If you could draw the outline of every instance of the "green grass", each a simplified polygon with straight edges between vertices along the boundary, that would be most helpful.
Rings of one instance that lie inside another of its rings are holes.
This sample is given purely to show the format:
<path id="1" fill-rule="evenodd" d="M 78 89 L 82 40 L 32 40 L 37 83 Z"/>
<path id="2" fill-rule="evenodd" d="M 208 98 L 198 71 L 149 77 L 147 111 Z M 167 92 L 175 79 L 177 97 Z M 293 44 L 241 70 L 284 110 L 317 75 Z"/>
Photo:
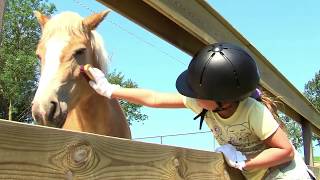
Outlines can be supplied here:
<path id="1" fill-rule="evenodd" d="M 314 162 L 319 162 L 320 164 L 320 156 L 316 156 L 315 158 L 314 156 Z"/>

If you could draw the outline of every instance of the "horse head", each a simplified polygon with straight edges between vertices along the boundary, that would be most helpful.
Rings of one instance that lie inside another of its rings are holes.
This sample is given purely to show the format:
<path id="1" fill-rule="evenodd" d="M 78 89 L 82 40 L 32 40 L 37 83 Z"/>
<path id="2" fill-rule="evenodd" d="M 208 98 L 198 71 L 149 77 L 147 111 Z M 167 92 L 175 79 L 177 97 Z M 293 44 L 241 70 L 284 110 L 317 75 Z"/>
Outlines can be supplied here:
<path id="1" fill-rule="evenodd" d="M 41 73 L 38 88 L 34 97 L 32 107 L 32 114 L 35 120 L 40 124 L 58 127 L 62 127 L 67 117 L 69 111 L 91 95 L 93 92 L 80 70 L 79 65 L 89 64 L 104 71 L 107 57 L 104 50 L 102 38 L 95 31 L 95 29 L 108 13 L 110 11 L 105 11 L 83 18 L 78 14 L 71 12 L 64 12 L 51 18 L 44 15 L 39 12 L 34 12 L 41 27 L 42 34 L 37 47 L 36 53 L 40 62 Z"/>

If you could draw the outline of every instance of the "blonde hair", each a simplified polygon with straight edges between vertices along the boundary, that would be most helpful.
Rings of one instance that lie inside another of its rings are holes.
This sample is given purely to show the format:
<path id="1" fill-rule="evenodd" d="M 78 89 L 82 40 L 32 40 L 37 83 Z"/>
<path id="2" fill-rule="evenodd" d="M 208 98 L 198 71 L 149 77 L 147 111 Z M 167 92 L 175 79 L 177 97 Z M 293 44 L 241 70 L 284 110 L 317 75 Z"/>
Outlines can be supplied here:
<path id="1" fill-rule="evenodd" d="M 42 33 L 41 41 L 45 41 L 49 39 L 52 35 L 53 34 L 66 34 L 87 37 L 85 38 L 89 39 L 88 35 L 92 38 L 91 39 L 91 45 L 93 49 L 95 52 L 97 62 L 101 70 L 106 73 L 107 71 L 107 64 L 109 64 L 109 60 L 107 52 L 106 52 L 102 36 L 97 32 L 95 30 L 91 30 L 90 34 L 88 34 L 86 30 L 83 26 L 83 19 L 85 19 L 78 14 L 73 12 L 66 11 L 54 16 L 46 23 Z"/>
<path id="2" fill-rule="evenodd" d="M 281 119 L 278 113 L 278 105 L 281 105 L 282 103 L 279 99 L 278 97 L 274 97 L 270 95 L 264 90 L 262 90 L 261 93 L 261 101 L 269 110 L 272 114 L 274 118 L 278 123 L 281 129 L 287 134 L 288 134 L 288 132 L 285 124 Z"/>

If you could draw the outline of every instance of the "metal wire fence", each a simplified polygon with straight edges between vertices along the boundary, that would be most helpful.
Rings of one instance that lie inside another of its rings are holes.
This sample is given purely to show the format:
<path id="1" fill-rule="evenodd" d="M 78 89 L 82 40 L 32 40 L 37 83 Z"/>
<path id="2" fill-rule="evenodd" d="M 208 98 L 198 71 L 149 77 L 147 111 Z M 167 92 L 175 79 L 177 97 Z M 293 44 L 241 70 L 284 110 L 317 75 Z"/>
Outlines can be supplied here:
<path id="1" fill-rule="evenodd" d="M 213 136 L 211 131 L 201 131 L 199 132 L 182 133 L 172 134 L 162 135 L 133 138 L 133 140 L 137 141 L 167 145 L 180 146 L 182 147 L 195 149 L 206 150 L 211 151 L 215 149 L 219 146 Z"/>

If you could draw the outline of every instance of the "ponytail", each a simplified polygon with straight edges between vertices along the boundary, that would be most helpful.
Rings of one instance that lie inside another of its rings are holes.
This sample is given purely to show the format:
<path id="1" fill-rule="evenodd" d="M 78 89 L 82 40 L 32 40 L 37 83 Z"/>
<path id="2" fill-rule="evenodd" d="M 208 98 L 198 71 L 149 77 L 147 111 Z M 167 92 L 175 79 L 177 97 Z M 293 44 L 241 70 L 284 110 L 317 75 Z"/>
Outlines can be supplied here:
<path id="1" fill-rule="evenodd" d="M 288 132 L 284 123 L 281 119 L 278 113 L 278 109 L 277 104 L 281 104 L 281 101 L 276 100 L 277 98 L 278 97 L 273 97 L 269 95 L 268 94 L 266 91 L 262 91 L 258 88 L 253 92 L 255 93 L 252 93 L 251 97 L 264 104 L 272 114 L 274 118 L 278 123 L 281 129 L 287 134 L 288 134 Z"/>

